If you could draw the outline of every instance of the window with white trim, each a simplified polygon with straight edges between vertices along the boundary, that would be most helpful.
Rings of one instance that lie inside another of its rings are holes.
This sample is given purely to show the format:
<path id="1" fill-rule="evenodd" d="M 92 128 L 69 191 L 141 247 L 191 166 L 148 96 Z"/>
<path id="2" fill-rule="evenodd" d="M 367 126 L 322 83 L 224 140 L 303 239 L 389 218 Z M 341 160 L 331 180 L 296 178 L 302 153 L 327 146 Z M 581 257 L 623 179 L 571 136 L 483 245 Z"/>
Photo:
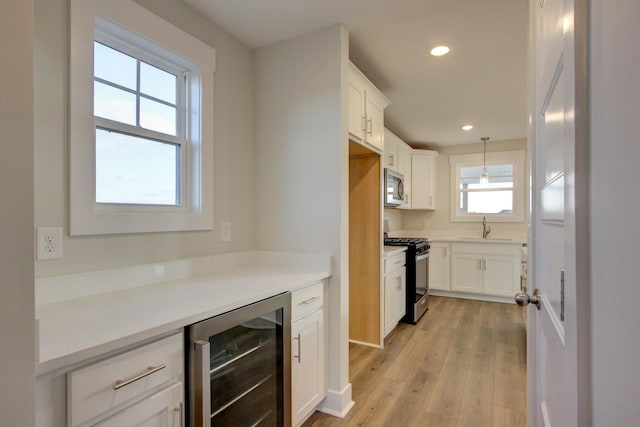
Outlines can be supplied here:
<path id="1" fill-rule="evenodd" d="M 525 154 L 523 150 L 487 153 L 486 167 L 489 177 L 485 183 L 481 178 L 484 168 L 482 154 L 455 155 L 450 156 L 451 184 L 451 221 L 478 221 L 484 216 L 495 222 L 524 222 L 524 205 L 525 195 L 524 182 Z"/>
<path id="2" fill-rule="evenodd" d="M 101 1 L 97 0 L 71 0 L 70 124 L 70 163 L 71 234 L 78 235 L 212 229 L 212 202 L 213 131 L 212 126 L 214 50 L 130 0 Z"/>

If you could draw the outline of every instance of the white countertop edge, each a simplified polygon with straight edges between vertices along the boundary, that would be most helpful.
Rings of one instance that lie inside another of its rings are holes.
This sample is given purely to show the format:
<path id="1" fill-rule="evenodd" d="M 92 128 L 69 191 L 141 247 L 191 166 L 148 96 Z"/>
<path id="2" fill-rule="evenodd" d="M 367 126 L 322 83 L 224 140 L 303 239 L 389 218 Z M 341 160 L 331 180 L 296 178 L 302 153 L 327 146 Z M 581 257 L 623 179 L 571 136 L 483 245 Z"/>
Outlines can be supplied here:
<path id="1" fill-rule="evenodd" d="M 471 235 L 468 231 L 464 232 L 453 230 L 426 230 L 396 230 L 388 233 L 392 237 L 400 237 L 409 238 L 413 237 L 420 238 L 428 238 L 430 242 L 462 242 L 477 243 L 500 244 L 526 244 L 527 240 L 526 233 L 502 233 L 490 234 L 487 239 L 481 239 L 481 233 Z"/>
<path id="2" fill-rule="evenodd" d="M 390 257 L 395 255 L 406 251 L 408 247 L 404 246 L 384 246 L 383 251 L 384 258 Z"/>
<path id="3" fill-rule="evenodd" d="M 253 255 L 252 264 L 220 271 L 213 275 L 198 275 L 187 278 L 119 289 L 112 292 L 101 292 L 37 306 L 39 362 L 35 365 L 37 375 L 68 367 L 128 346 L 178 331 L 186 326 L 229 311 L 288 291 L 293 291 L 326 279 L 331 276 L 329 255 L 291 254 L 251 251 Z M 104 276 L 100 272 L 94 276 L 99 281 L 106 277 L 113 279 L 115 273 L 111 271 Z M 86 280 L 92 276 L 83 273 L 82 278 Z M 226 261 L 234 260 L 225 255 Z M 236 257 L 247 254 L 239 252 Z"/>
<path id="4" fill-rule="evenodd" d="M 520 246 L 527 243 L 527 241 L 519 239 L 511 238 L 489 238 L 485 239 L 472 237 L 453 237 L 445 238 L 439 237 L 441 238 L 429 238 L 430 243 L 431 242 L 472 243 L 487 244 L 497 244 L 518 245 Z"/>

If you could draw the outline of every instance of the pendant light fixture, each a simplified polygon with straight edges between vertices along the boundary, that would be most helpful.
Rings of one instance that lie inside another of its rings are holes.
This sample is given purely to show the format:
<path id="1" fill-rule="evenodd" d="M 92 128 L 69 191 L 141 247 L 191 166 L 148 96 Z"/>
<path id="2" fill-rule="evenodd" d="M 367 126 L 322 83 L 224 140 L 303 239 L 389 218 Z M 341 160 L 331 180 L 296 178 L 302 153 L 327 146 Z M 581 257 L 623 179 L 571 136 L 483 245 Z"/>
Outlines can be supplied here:
<path id="1" fill-rule="evenodd" d="M 489 179 L 486 163 L 486 145 L 487 141 L 491 138 L 487 137 L 481 137 L 481 141 L 482 140 L 484 145 L 483 148 L 483 171 L 480 178 L 480 184 L 484 186 L 488 185 Z"/>

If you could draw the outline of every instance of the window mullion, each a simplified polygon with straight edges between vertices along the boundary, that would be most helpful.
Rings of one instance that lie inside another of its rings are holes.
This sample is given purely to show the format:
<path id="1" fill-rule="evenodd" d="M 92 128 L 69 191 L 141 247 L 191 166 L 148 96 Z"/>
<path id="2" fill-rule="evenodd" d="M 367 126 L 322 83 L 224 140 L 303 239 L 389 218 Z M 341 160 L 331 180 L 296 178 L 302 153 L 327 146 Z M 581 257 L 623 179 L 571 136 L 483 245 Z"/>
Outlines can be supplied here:
<path id="1" fill-rule="evenodd" d="M 141 64 L 140 66 L 141 61 L 139 59 L 136 61 L 137 67 L 136 74 L 136 126 L 139 127 L 141 126 L 140 113 L 140 99 L 141 91 L 140 92 L 141 85 L 140 78 L 141 68 Z"/>
<path id="2" fill-rule="evenodd" d="M 186 139 L 180 136 L 175 136 L 154 131 L 147 129 L 134 126 L 100 117 L 94 117 L 95 127 L 103 129 L 108 131 L 111 130 L 125 134 L 138 136 L 157 141 L 174 144 L 182 147 L 186 145 Z"/>

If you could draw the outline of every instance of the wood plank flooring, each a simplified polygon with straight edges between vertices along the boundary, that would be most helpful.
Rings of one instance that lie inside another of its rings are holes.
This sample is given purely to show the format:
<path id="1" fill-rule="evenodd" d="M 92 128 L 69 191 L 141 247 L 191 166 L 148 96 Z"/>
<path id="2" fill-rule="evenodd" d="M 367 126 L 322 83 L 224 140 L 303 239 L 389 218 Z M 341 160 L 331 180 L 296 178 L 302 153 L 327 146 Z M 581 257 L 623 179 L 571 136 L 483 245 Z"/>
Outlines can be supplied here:
<path id="1" fill-rule="evenodd" d="M 504 304 L 431 296 L 429 309 L 416 326 L 401 324 L 386 338 L 384 350 L 354 344 L 350 344 L 350 380 L 352 384 L 352 396 L 356 404 L 343 420 L 317 411 L 304 423 L 304 427 L 368 426 L 472 427 L 479 426 L 517 427 L 526 425 L 526 332 L 521 307 L 513 304 Z"/>

